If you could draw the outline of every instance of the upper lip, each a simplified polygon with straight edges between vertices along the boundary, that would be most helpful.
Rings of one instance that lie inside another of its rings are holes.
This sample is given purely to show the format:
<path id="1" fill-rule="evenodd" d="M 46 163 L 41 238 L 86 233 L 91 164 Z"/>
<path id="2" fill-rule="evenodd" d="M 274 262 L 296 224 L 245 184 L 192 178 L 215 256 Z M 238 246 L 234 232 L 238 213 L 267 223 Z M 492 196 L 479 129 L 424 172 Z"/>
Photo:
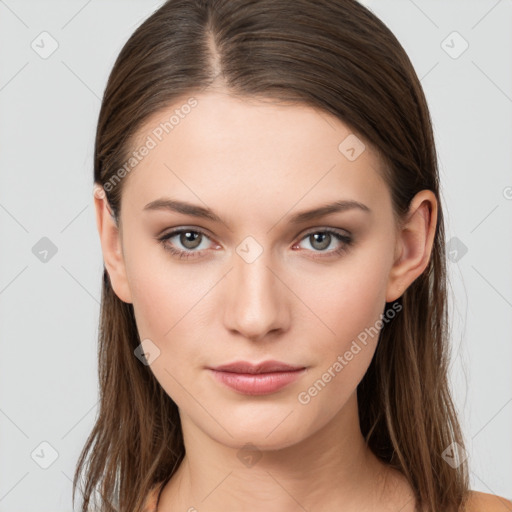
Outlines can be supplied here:
<path id="1" fill-rule="evenodd" d="M 244 361 L 237 361 L 227 364 L 209 368 L 213 370 L 237 373 L 256 374 L 265 373 L 280 372 L 295 371 L 305 368 L 302 366 L 294 366 L 278 361 L 271 360 L 258 363 L 252 363 Z"/>

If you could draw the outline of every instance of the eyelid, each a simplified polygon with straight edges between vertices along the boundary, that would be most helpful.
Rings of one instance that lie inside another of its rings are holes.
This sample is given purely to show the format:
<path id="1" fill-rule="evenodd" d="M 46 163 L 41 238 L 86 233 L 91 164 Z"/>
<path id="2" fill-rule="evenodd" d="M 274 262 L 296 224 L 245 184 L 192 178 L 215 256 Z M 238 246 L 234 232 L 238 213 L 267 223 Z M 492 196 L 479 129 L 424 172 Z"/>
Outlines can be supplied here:
<path id="1" fill-rule="evenodd" d="M 319 258 L 326 258 L 330 255 L 338 254 L 347 250 L 354 242 L 352 234 L 344 230 L 340 230 L 339 228 L 323 227 L 318 228 L 314 228 L 306 232 L 293 246 L 294 248 L 303 241 L 309 238 L 312 234 L 319 233 L 327 233 L 334 237 L 341 246 L 337 249 L 326 251 L 311 251 L 314 259 Z M 345 231 L 345 233 L 341 232 Z"/>
<path id="2" fill-rule="evenodd" d="M 181 259 L 190 259 L 201 256 L 203 253 L 208 251 L 208 249 L 194 250 L 177 249 L 171 246 L 168 242 L 171 239 L 185 232 L 192 232 L 200 234 L 207 238 L 213 243 L 215 243 L 211 236 L 209 235 L 208 231 L 198 227 L 184 226 L 179 226 L 172 229 L 166 233 L 165 230 L 154 238 L 164 247 L 164 250 L 168 251 L 175 256 Z"/>
<path id="3" fill-rule="evenodd" d="M 204 234 L 210 238 L 214 236 L 205 228 L 191 225 L 179 225 L 171 228 L 167 228 L 163 229 L 160 233 L 155 236 L 158 237 L 162 237 L 167 236 L 173 234 L 179 234 L 179 232 L 188 230 Z"/>
<path id="4" fill-rule="evenodd" d="M 197 227 L 185 226 L 179 226 L 172 229 L 166 233 L 165 230 L 162 234 L 155 237 L 158 240 L 163 240 L 161 239 L 167 240 L 188 231 L 200 234 L 205 237 L 213 243 L 217 243 L 219 245 L 215 240 L 213 236 L 206 230 L 202 228 Z M 188 251 L 191 252 L 202 252 L 200 251 Z"/>
<path id="5" fill-rule="evenodd" d="M 304 234 L 301 239 L 311 234 L 319 232 L 334 232 L 341 235 L 348 237 L 352 237 L 352 233 L 351 233 L 345 229 L 340 228 L 336 228 L 329 226 L 318 226 L 320 227 L 308 228 Z"/>
<path id="6" fill-rule="evenodd" d="M 166 233 L 167 229 L 164 230 L 154 238 L 160 239 L 164 237 L 169 238 L 187 230 L 203 234 L 204 235 L 211 240 L 214 238 L 206 229 L 194 226 L 183 225 L 172 228 Z M 299 241 L 303 240 L 307 236 L 313 233 L 331 231 L 347 237 L 352 237 L 352 233 L 345 229 L 332 227 L 333 226 L 316 226 L 308 229 L 300 235 Z M 293 237 L 292 241 L 296 239 L 298 237 Z"/>
<path id="7" fill-rule="evenodd" d="M 353 238 L 351 233 L 344 229 L 327 226 L 318 226 L 316 227 L 308 228 L 293 245 L 294 247 L 306 239 L 312 234 L 319 233 L 328 233 L 334 236 L 342 246 L 337 249 L 326 251 L 307 251 L 313 254 L 312 259 L 318 259 L 327 258 L 346 251 L 353 242 Z M 192 259 L 198 257 L 202 257 L 203 252 L 208 252 L 208 249 L 194 250 L 189 250 L 177 249 L 167 244 L 168 240 L 185 232 L 189 231 L 201 234 L 212 242 L 215 243 L 208 231 L 202 228 L 191 226 L 180 226 L 171 229 L 169 232 L 154 237 L 164 246 L 164 249 L 181 259 Z"/>

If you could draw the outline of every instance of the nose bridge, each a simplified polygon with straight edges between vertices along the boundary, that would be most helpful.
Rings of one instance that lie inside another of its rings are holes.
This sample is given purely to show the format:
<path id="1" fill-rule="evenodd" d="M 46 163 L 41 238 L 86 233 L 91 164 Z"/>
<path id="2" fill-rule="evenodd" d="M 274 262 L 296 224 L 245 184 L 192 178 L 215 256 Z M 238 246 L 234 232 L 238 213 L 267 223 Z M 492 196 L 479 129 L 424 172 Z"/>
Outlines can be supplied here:
<path id="1" fill-rule="evenodd" d="M 247 338 L 258 339 L 263 337 L 270 331 L 286 327 L 285 322 L 287 318 L 283 286 L 274 274 L 271 251 L 265 250 L 253 237 L 247 237 L 236 249 L 236 254 L 233 254 L 233 270 L 229 274 L 229 297 L 226 303 L 225 320 L 227 328 L 238 331 Z"/>

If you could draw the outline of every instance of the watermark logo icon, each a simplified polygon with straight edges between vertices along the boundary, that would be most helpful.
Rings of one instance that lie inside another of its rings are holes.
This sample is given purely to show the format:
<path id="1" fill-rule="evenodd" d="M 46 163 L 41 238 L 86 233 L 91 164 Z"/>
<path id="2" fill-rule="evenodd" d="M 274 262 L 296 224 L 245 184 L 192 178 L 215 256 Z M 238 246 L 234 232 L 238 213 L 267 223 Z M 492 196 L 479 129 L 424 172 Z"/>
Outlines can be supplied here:
<path id="1" fill-rule="evenodd" d="M 56 449 L 47 441 L 42 441 L 31 453 L 31 458 L 43 469 L 47 469 L 58 459 L 59 455 Z"/>
<path id="2" fill-rule="evenodd" d="M 248 236 L 237 246 L 236 251 L 239 256 L 247 263 L 251 263 L 255 261 L 263 252 L 263 248 L 252 236 Z"/>
<path id="3" fill-rule="evenodd" d="M 456 442 L 452 442 L 442 453 L 442 458 L 453 468 L 458 468 L 468 457 L 468 455 L 464 448 Z"/>
<path id="4" fill-rule="evenodd" d="M 468 252 L 468 248 L 460 239 L 456 237 L 452 237 L 448 242 L 446 247 L 447 251 L 448 259 L 452 262 L 456 263 Z"/>
<path id="5" fill-rule="evenodd" d="M 32 248 L 32 253 L 43 263 L 47 263 L 58 251 L 57 247 L 50 239 L 46 237 L 42 237 Z"/>
<path id="6" fill-rule="evenodd" d="M 365 146 L 363 142 L 354 134 L 350 134 L 339 144 L 338 149 L 349 161 L 354 161 L 365 151 Z"/>
<path id="7" fill-rule="evenodd" d="M 47 59 L 56 51 L 59 46 L 58 42 L 51 34 L 46 31 L 42 31 L 31 43 L 31 48 L 43 59 Z"/>
<path id="8" fill-rule="evenodd" d="M 158 347 L 151 339 L 147 338 L 147 339 L 142 340 L 141 344 L 134 350 L 134 354 L 143 364 L 147 366 L 152 364 L 160 355 L 160 350 Z"/>
<path id="9" fill-rule="evenodd" d="M 468 48 L 469 44 L 465 38 L 457 31 L 452 31 L 441 43 L 441 47 L 452 59 L 456 59 L 460 57 Z"/>
<path id="10" fill-rule="evenodd" d="M 237 453 L 237 457 L 245 466 L 249 468 L 254 466 L 262 457 L 261 451 L 257 447 L 251 443 L 248 443 L 242 447 Z"/>

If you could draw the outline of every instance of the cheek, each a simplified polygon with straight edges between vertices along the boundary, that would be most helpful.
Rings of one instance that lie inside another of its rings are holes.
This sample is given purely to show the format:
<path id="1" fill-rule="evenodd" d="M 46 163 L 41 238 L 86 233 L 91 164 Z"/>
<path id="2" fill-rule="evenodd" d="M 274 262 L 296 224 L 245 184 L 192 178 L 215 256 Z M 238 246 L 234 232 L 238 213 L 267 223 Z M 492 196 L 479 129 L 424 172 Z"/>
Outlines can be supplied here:
<path id="1" fill-rule="evenodd" d="M 195 395 L 200 396 L 195 388 L 190 386 L 190 370 L 201 365 L 204 345 L 201 341 L 201 336 L 205 331 L 198 328 L 197 317 L 201 298 L 206 292 L 195 287 L 189 276 L 185 279 L 182 273 L 174 271 L 171 276 L 164 268 L 161 272 L 149 268 L 137 274 L 132 291 L 133 304 L 137 327 L 141 340 L 148 339 L 157 347 L 158 355 L 151 363 L 150 368 L 155 377 L 167 394 L 180 407 L 186 407 L 191 398 L 189 392 L 193 390 Z"/>
<path id="2" fill-rule="evenodd" d="M 305 337 L 310 344 L 314 341 L 316 364 L 307 383 L 313 383 L 320 378 L 319 389 L 325 383 L 330 390 L 324 393 L 324 399 L 331 395 L 335 403 L 343 402 L 356 387 L 364 375 L 370 363 L 376 348 L 382 323 L 381 319 L 385 306 L 385 295 L 388 271 L 386 259 L 373 256 L 371 252 L 365 253 L 361 252 L 351 260 L 346 260 L 333 271 L 333 267 L 300 284 L 296 282 L 299 296 L 304 298 L 316 318 L 309 318 L 303 327 L 307 333 Z M 379 254 L 376 250 L 373 254 Z"/>
<path id="3" fill-rule="evenodd" d="M 154 338 L 160 342 L 170 339 L 175 331 L 181 328 L 182 324 L 190 323 L 190 318 L 197 314 L 197 308 L 193 307 L 205 293 L 206 280 L 197 277 L 187 264 L 180 265 L 158 245 L 152 240 L 146 240 L 140 235 L 141 243 L 135 236 L 126 242 L 126 270 L 139 332 L 141 337 Z"/>
<path id="4" fill-rule="evenodd" d="M 155 376 L 167 393 L 178 403 L 189 398 L 186 393 L 182 396 L 182 389 L 179 383 L 185 384 L 189 379 L 189 371 L 205 365 L 205 338 L 211 327 L 211 318 L 206 318 L 208 311 L 209 293 L 214 287 L 219 277 L 206 270 L 201 272 L 192 265 L 177 265 L 163 250 L 156 248 L 152 251 L 144 251 L 134 245 L 127 261 L 127 273 L 132 295 L 134 312 L 138 331 L 141 340 L 148 339 L 158 347 L 159 354 L 150 367 Z"/>
<path id="5" fill-rule="evenodd" d="M 327 349 L 336 350 L 342 350 L 351 343 L 352 339 L 364 338 L 364 333 L 376 324 L 384 310 L 385 302 L 387 278 L 389 269 L 384 258 L 380 259 L 361 253 L 349 260 L 344 261 L 338 266 L 324 269 L 308 280 L 297 280 L 295 289 L 319 321 L 315 320 L 317 333 L 321 333 Z"/>
<path id="6" fill-rule="evenodd" d="M 322 334 L 313 335 L 313 329 L 309 327 L 310 332 L 308 338 L 315 341 L 314 347 L 316 356 L 315 364 L 296 397 L 300 409 L 314 424 L 319 425 L 326 423 L 343 408 L 364 376 L 374 355 L 382 325 L 380 321 L 385 305 L 385 269 L 374 263 L 373 267 L 358 268 L 354 267 L 349 271 L 341 271 L 335 275 L 331 272 L 328 279 L 318 279 L 309 288 L 308 300 L 314 305 L 313 310 L 325 325 L 315 321 L 317 325 L 315 331 Z"/>
<path id="7" fill-rule="evenodd" d="M 137 326 L 141 337 L 154 339 L 160 342 L 171 333 L 178 318 L 186 314 L 185 307 L 187 291 L 170 285 L 168 279 L 162 274 L 150 269 L 142 269 L 133 274 L 130 283 L 134 310 L 137 322 Z"/>

